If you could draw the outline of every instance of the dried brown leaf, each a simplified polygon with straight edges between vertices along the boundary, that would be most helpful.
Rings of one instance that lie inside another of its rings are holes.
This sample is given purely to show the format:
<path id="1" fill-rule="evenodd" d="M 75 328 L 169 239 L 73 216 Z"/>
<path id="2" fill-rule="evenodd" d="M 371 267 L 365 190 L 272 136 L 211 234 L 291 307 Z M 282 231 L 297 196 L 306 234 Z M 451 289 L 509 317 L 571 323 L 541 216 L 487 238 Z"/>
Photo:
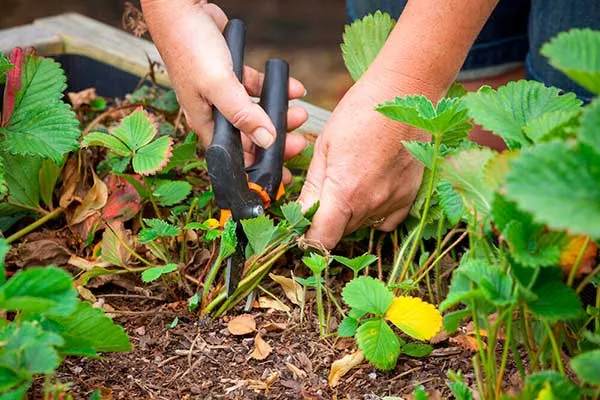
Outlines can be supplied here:
<path id="1" fill-rule="evenodd" d="M 262 327 L 262 329 L 268 332 L 279 332 L 283 331 L 287 328 L 287 324 L 285 323 L 271 322 Z"/>
<path id="2" fill-rule="evenodd" d="M 276 310 L 286 312 L 290 312 L 290 308 L 279 300 L 270 297 L 262 296 L 257 299 L 256 306 L 258 308 L 264 308 L 272 310 Z"/>
<path id="3" fill-rule="evenodd" d="M 92 171 L 94 184 L 88 192 L 79 206 L 78 205 L 71 217 L 70 224 L 75 225 L 80 223 L 95 214 L 99 215 L 100 210 L 105 206 L 108 198 L 108 192 L 106 184 L 96 176 L 97 175 Z"/>
<path id="4" fill-rule="evenodd" d="M 461 347 L 466 350 L 473 351 L 478 351 L 479 347 L 478 342 L 476 337 L 469 335 L 458 334 L 458 335 L 449 338 L 449 342 L 457 345 Z M 483 348 L 486 349 L 487 347 L 486 343 L 482 341 Z"/>
<path id="5" fill-rule="evenodd" d="M 306 372 L 301 369 L 297 367 L 293 364 L 288 362 L 285 363 L 286 366 L 292 373 L 296 379 L 301 379 L 306 377 L 307 376 Z"/>
<path id="6" fill-rule="evenodd" d="M 10 262 L 22 268 L 30 266 L 45 265 L 53 264 L 58 265 L 62 265 L 66 264 L 71 256 L 70 251 L 65 247 L 66 243 L 60 239 L 54 238 L 43 238 L 45 239 L 34 240 L 25 242 L 19 245 L 10 252 L 8 258 Z"/>
<path id="7" fill-rule="evenodd" d="M 272 351 L 272 347 L 265 341 L 259 333 L 256 336 L 254 340 L 254 349 L 250 355 L 253 359 L 260 360 L 264 360 L 269 356 Z"/>
<path id="8" fill-rule="evenodd" d="M 227 328 L 230 333 L 237 336 L 241 335 L 245 335 L 256 331 L 256 324 L 255 320 L 253 316 L 249 314 L 244 314 L 236 317 L 229 321 Z"/>
<path id="9" fill-rule="evenodd" d="M 110 264 L 111 265 L 125 267 L 127 266 L 131 257 L 131 253 L 129 251 L 121 242 L 131 246 L 131 233 L 129 230 L 125 230 L 122 222 L 118 221 L 115 221 L 109 224 L 111 228 L 104 230 L 103 237 L 101 244 L 102 252 L 100 259 Z"/>
<path id="10" fill-rule="evenodd" d="M 300 306 L 304 305 L 304 291 L 301 285 L 293 279 L 289 278 L 283 276 L 270 273 L 269 275 L 271 279 L 278 283 L 282 288 L 287 298 L 294 304 Z"/>
<path id="11" fill-rule="evenodd" d="M 90 88 L 77 92 L 70 92 L 67 94 L 70 101 L 74 110 L 78 109 L 83 105 L 88 105 L 97 98 L 96 88 Z"/>
<path id="12" fill-rule="evenodd" d="M 364 356 L 362 351 L 358 350 L 353 353 L 347 355 L 340 359 L 333 362 L 328 378 L 329 385 L 333 388 L 333 387 L 337 386 L 341 378 L 352 369 L 361 364 L 364 360 Z"/>

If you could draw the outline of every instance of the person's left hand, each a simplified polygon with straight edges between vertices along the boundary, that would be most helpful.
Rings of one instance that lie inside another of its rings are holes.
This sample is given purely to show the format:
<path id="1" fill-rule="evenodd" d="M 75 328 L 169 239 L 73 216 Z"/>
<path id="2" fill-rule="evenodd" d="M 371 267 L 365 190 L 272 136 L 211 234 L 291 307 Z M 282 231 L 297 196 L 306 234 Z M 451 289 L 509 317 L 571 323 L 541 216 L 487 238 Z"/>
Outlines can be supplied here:
<path id="1" fill-rule="evenodd" d="M 315 143 L 314 156 L 299 200 L 305 210 L 320 200 L 320 205 L 314 217 L 312 226 L 307 233 L 307 240 L 318 242 L 328 248 L 333 248 L 344 235 L 352 232 L 363 226 L 371 225 L 383 231 L 391 231 L 406 218 L 421 183 L 423 168 L 405 149 L 401 140 L 427 140 L 427 135 L 421 131 L 389 119 L 374 110 L 377 105 L 393 99 L 395 95 L 417 92 L 417 88 L 401 87 L 376 75 L 367 73 L 351 88 L 338 105 Z"/>

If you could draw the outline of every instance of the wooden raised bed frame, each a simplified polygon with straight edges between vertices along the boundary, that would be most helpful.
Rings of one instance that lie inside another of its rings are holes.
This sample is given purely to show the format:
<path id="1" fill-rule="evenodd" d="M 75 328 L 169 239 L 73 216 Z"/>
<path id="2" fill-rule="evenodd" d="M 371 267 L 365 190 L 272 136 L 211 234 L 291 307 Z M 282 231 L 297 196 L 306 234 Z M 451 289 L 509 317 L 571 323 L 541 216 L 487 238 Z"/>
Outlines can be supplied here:
<path id="1" fill-rule="evenodd" d="M 0 30 L 0 50 L 6 53 L 16 47 L 35 47 L 41 55 L 55 56 L 65 54 L 85 56 L 140 77 L 145 76 L 149 71 L 149 60 L 162 66 L 163 62 L 155 46 L 149 41 L 138 38 L 123 31 L 76 13 L 67 13 L 56 16 L 35 20 L 32 24 Z M 316 135 L 322 131 L 325 123 L 330 115 L 329 111 L 300 100 L 294 100 L 289 104 L 304 107 L 309 114 L 309 120 L 296 132 Z M 164 68 L 160 67 L 156 72 L 155 76 L 158 83 L 165 86 L 170 86 L 169 78 Z"/>

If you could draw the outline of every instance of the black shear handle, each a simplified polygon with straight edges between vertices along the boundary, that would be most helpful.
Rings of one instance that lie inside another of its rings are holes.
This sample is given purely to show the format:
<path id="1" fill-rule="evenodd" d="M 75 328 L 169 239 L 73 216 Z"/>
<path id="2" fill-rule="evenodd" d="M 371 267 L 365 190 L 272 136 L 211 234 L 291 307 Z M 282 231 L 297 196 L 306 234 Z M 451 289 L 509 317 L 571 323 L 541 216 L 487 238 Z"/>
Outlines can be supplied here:
<path id="1" fill-rule="evenodd" d="M 249 189 L 244 166 L 243 150 L 240 132 L 214 107 L 214 133 L 211 144 L 207 147 L 206 156 L 208 171 L 217 203 L 220 208 L 230 210 L 236 220 L 255 217 L 262 214 L 261 200 L 258 195 Z M 239 20 L 230 20 L 225 29 L 224 35 L 231 54 L 233 65 L 233 70 L 238 80 L 242 81 L 243 75 L 245 37 L 246 29 L 244 23 Z"/>
<path id="2" fill-rule="evenodd" d="M 269 196 L 272 202 L 276 200 L 282 177 L 283 160 L 287 131 L 287 117 L 289 92 L 288 88 L 289 76 L 289 64 L 283 60 L 274 58 L 267 61 L 265 71 L 265 75 L 260 104 L 272 121 L 276 130 L 276 140 L 268 149 L 257 148 L 255 163 L 248 170 L 249 180 L 259 185 Z"/>

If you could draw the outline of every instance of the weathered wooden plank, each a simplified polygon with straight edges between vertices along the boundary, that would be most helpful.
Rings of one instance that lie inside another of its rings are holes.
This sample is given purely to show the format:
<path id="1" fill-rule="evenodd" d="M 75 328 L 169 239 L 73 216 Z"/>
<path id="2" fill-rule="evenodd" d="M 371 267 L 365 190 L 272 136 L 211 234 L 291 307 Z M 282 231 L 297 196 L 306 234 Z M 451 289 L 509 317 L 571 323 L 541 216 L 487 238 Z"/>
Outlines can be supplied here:
<path id="1" fill-rule="evenodd" d="M 26 25 L 22 26 L 0 30 L 0 51 L 7 53 L 16 47 L 34 47 L 42 54 L 55 54 L 63 52 L 63 42 L 59 35 L 45 29 L 31 25 Z"/>

